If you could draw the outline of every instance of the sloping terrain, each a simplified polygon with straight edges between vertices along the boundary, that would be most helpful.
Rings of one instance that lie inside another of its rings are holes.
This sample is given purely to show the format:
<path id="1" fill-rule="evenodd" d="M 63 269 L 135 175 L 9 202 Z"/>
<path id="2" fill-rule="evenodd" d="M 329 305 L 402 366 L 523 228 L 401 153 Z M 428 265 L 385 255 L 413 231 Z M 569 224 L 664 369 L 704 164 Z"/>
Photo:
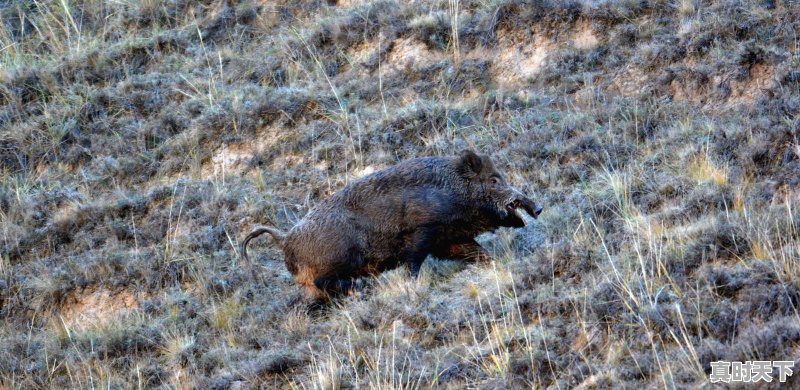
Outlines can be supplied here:
<path id="1" fill-rule="evenodd" d="M 788 0 L 380 1 L 11 1 L 0 5 L 0 222 L 0 386 L 12 388 L 168 387 L 183 388 L 637 388 L 707 387 L 711 361 L 792 360 L 800 368 L 800 117 L 800 6 Z M 313 205 L 353 179 L 411 157 L 455 154 L 468 147 L 490 154 L 512 184 L 546 207 L 539 219 L 526 228 L 480 237 L 497 261 L 475 266 L 430 258 L 415 281 L 402 268 L 363 282 L 363 289 L 322 311 L 308 311 L 282 262 L 282 254 L 265 239 L 253 242 L 250 263 L 240 259 L 237 244 L 255 223 L 288 228 Z M 797 374 L 787 388 L 800 386 Z"/>

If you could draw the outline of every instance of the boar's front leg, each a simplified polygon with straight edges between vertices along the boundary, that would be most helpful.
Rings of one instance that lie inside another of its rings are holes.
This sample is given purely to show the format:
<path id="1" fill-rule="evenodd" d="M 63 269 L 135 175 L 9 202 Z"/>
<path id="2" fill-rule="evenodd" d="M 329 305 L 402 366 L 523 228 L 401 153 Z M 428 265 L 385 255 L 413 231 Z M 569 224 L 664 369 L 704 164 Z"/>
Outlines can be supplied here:
<path id="1" fill-rule="evenodd" d="M 470 262 L 478 262 L 485 263 L 491 261 L 491 257 L 487 251 L 477 243 L 474 239 L 470 239 L 469 241 L 445 243 L 434 251 L 434 256 L 441 258 L 459 260 Z"/>
<path id="2" fill-rule="evenodd" d="M 425 229 L 419 229 L 409 236 L 406 240 L 405 247 L 400 258 L 404 258 L 409 268 L 412 277 L 417 277 L 421 269 L 422 264 L 427 256 L 431 251 L 432 241 L 431 237 L 435 235 L 432 231 Z"/>

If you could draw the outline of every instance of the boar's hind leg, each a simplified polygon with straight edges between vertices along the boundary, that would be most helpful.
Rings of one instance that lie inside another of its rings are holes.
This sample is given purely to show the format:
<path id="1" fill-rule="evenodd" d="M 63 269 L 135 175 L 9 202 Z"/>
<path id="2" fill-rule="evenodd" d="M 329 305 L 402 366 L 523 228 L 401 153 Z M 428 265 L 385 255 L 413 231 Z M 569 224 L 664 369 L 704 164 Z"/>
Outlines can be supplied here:
<path id="1" fill-rule="evenodd" d="M 447 243 L 438 248 L 434 253 L 434 256 L 442 258 L 467 261 L 468 262 L 489 262 L 491 257 L 486 250 L 482 247 L 473 239 L 465 242 Z"/>
<path id="2" fill-rule="evenodd" d="M 345 294 L 352 290 L 355 283 L 355 279 L 360 275 L 363 264 L 363 259 L 357 250 L 351 250 L 347 255 L 343 256 L 344 260 L 337 261 L 329 263 L 330 267 L 316 276 L 313 283 L 320 290 L 330 296 L 335 296 Z"/>
<path id="3" fill-rule="evenodd" d="M 321 290 L 332 296 L 342 295 L 352 290 L 355 283 L 353 278 L 322 277 L 314 280 L 315 286 Z"/>

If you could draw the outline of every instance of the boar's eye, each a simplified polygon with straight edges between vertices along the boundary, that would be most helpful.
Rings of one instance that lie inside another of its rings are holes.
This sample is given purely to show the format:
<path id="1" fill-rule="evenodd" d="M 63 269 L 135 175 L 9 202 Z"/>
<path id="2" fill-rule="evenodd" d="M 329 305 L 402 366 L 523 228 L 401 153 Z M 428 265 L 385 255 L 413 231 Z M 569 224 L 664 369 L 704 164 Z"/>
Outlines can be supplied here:
<path id="1" fill-rule="evenodd" d="M 499 185 L 503 182 L 502 181 L 498 176 L 492 176 L 490 179 L 491 183 L 494 185 Z"/>

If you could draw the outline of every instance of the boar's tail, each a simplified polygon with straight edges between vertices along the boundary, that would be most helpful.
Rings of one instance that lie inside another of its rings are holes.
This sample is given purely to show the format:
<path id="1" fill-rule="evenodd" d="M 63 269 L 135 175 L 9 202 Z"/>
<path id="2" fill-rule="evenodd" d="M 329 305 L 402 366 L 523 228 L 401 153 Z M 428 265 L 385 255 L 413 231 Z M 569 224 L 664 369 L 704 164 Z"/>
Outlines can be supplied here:
<path id="1" fill-rule="evenodd" d="M 245 238 L 241 244 L 241 253 L 245 261 L 249 261 L 247 253 L 247 246 L 250 240 L 260 235 L 265 233 L 269 233 L 278 244 L 282 247 L 285 239 L 286 238 L 286 234 L 280 230 L 267 226 L 256 226 Z"/>

